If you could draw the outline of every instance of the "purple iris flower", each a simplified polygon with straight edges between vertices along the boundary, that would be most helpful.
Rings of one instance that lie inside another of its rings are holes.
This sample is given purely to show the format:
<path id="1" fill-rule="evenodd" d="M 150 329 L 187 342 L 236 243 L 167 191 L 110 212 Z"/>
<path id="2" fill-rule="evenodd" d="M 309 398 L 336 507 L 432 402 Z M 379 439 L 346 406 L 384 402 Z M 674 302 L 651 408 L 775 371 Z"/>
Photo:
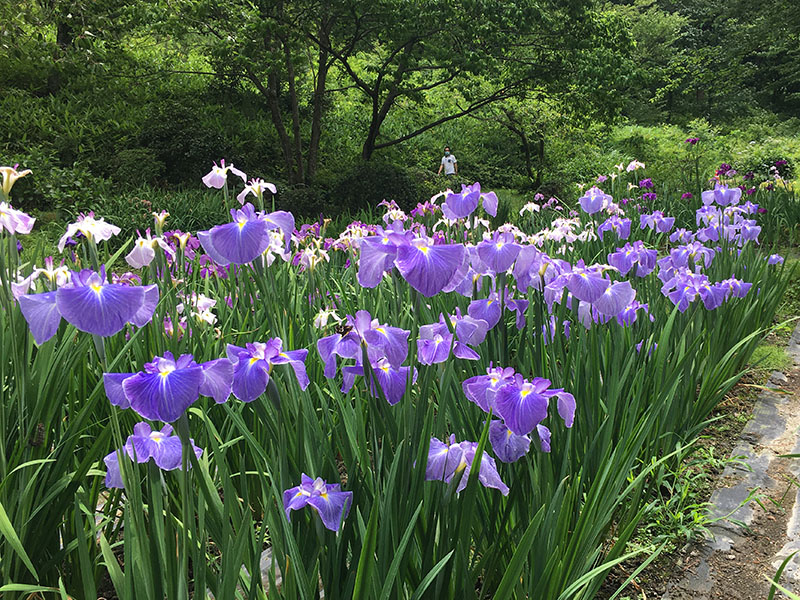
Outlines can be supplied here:
<path id="1" fill-rule="evenodd" d="M 588 214 L 591 215 L 601 211 L 604 207 L 612 202 L 612 197 L 606 194 L 600 189 L 595 186 L 588 190 L 579 200 L 580 207 Z"/>
<path id="2" fill-rule="evenodd" d="M 531 438 L 527 435 L 521 436 L 515 434 L 505 426 L 504 422 L 497 420 L 493 420 L 490 425 L 489 434 L 489 440 L 495 453 L 500 461 L 507 463 L 511 463 L 515 462 L 527 454 L 530 448 Z"/>
<path id="3" fill-rule="evenodd" d="M 637 292 L 631 287 L 630 281 L 612 283 L 599 298 L 593 302 L 593 307 L 601 314 L 607 316 L 616 316 L 632 303 Z"/>
<path id="4" fill-rule="evenodd" d="M 240 209 L 231 209 L 233 222 L 215 226 L 209 230 L 198 232 L 198 237 L 204 249 L 217 264 L 224 266 L 230 263 L 237 264 L 246 264 L 260 256 L 270 245 L 269 230 L 280 229 L 283 234 L 285 242 L 285 251 L 288 252 L 295 221 L 290 212 L 278 211 L 267 214 L 257 214 L 251 203 L 247 203 Z"/>
<path id="5" fill-rule="evenodd" d="M 456 474 L 462 473 L 456 493 L 463 491 L 466 487 L 477 450 L 478 444 L 474 442 L 464 441 L 459 443 L 455 443 L 455 436 L 451 434 L 448 444 L 435 438 L 431 438 L 426 469 L 426 480 L 450 482 Z M 495 461 L 484 451 L 480 461 L 478 479 L 483 486 L 497 489 L 504 495 L 508 495 L 509 489 L 501 479 L 497 470 Z"/>
<path id="6" fill-rule="evenodd" d="M 766 258 L 769 265 L 783 264 L 784 259 L 781 255 L 777 254 L 773 254 Z"/>
<path id="7" fill-rule="evenodd" d="M 169 351 L 162 357 L 155 356 L 153 361 L 144 365 L 144 371 L 132 374 L 128 373 L 104 373 L 103 378 L 106 394 L 112 404 L 122 409 L 131 408 L 143 417 L 152 421 L 174 422 L 202 395 L 212 397 L 218 403 L 225 402 L 231 393 L 233 381 L 233 367 L 229 359 L 218 359 L 199 364 L 195 362 L 192 355 L 185 354 L 176 359 Z"/>
<path id="8" fill-rule="evenodd" d="M 386 358 L 380 358 L 369 366 L 372 371 L 372 377 L 368 377 L 369 381 L 369 393 L 374 398 L 380 398 L 375 382 L 380 386 L 383 396 L 390 405 L 394 406 L 401 400 L 405 393 L 409 374 L 411 367 L 407 366 L 393 367 Z M 341 391 L 346 394 L 352 389 L 356 376 L 368 375 L 361 363 L 354 366 L 343 367 L 343 383 Z M 417 372 L 414 368 L 412 383 L 417 380 Z"/>
<path id="9" fill-rule="evenodd" d="M 468 311 L 469 316 L 473 318 L 482 320 L 487 322 L 489 329 L 493 329 L 499 321 L 501 317 L 501 308 L 498 293 L 492 292 L 488 298 L 474 300 L 469 304 Z"/>
<path id="10" fill-rule="evenodd" d="M 674 225 L 675 219 L 674 217 L 665 217 L 663 212 L 655 210 L 652 214 L 644 214 L 640 215 L 640 228 L 644 229 L 648 227 L 662 233 L 668 233 Z"/>
<path id="11" fill-rule="evenodd" d="M 154 431 L 148 423 L 140 422 L 134 426 L 134 432 L 127 440 L 123 449 L 125 455 L 139 463 L 145 463 L 152 459 L 159 468 L 169 471 L 182 468 L 182 443 L 179 437 L 173 434 L 173 427 L 167 424 L 159 431 Z M 104 462 L 107 468 L 105 483 L 108 488 L 124 488 L 119 465 L 119 456 L 122 450 L 116 450 L 104 458 Z M 204 451 L 194 444 L 194 440 L 190 440 L 190 445 L 198 460 Z"/>
<path id="12" fill-rule="evenodd" d="M 695 266 L 702 264 L 705 268 L 710 266 L 715 255 L 715 251 L 698 242 L 692 242 L 675 248 L 670 251 L 670 256 L 672 259 L 672 264 L 676 267 L 688 267 L 690 258 Z"/>
<path id="13" fill-rule="evenodd" d="M 459 358 L 469 360 L 479 360 L 479 355 L 470 346 L 478 346 L 483 342 L 489 329 L 488 323 L 482 319 L 477 319 L 470 316 L 462 316 L 460 309 L 456 308 L 455 314 L 449 315 L 450 327 L 448 327 L 445 315 L 440 314 L 440 322 L 431 324 L 420 326 L 420 339 L 425 340 L 435 340 L 437 335 L 445 339 L 449 339 L 451 328 L 455 331 L 455 341 L 452 346 L 453 355 Z"/>
<path id="14" fill-rule="evenodd" d="M 453 343 L 453 335 L 448 332 L 444 332 L 439 328 L 430 328 L 420 331 L 421 337 L 418 339 L 417 346 L 418 353 L 417 358 L 420 363 L 426 365 L 436 364 L 444 362 L 449 358 Z M 427 335 L 433 337 L 422 337 L 422 335 Z"/>
<path id="15" fill-rule="evenodd" d="M 678 308 L 679 312 L 684 312 L 697 298 L 701 299 L 706 309 L 713 310 L 722 304 L 728 291 L 728 287 L 712 286 L 705 275 L 698 273 L 694 273 L 684 268 L 677 268 L 673 278 L 662 286 L 662 293 L 670 299 Z"/>
<path id="16" fill-rule="evenodd" d="M 640 181 L 639 182 L 639 187 L 645 189 L 652 189 L 653 187 L 653 183 L 651 178 L 647 178 Z"/>
<path id="17" fill-rule="evenodd" d="M 495 398 L 495 405 L 498 415 L 502 417 L 507 427 L 514 433 L 518 435 L 529 435 L 535 427 L 547 417 L 549 398 L 557 397 L 558 412 L 567 427 L 571 427 L 574 421 L 575 405 L 575 400 L 573 396 L 562 389 L 549 389 L 551 384 L 549 380 L 537 377 L 530 381 L 524 380 L 522 376 L 517 374 L 513 383 L 508 384 L 498 391 Z"/>
<path id="18" fill-rule="evenodd" d="M 4 229 L 11 234 L 29 234 L 31 231 L 36 220 L 23 212 L 15 209 L 9 204 L 5 202 L 0 202 L 0 232 Z"/>
<path id="19" fill-rule="evenodd" d="M 600 268 L 594 265 L 587 267 L 584 264 L 583 259 L 580 259 L 565 280 L 567 289 L 578 299 L 587 302 L 593 302 L 599 298 L 606 290 L 610 286 L 610 281 L 602 276 L 602 272 Z"/>
<path id="20" fill-rule="evenodd" d="M 385 272 L 392 268 L 397 257 L 397 250 L 398 246 L 406 245 L 410 243 L 408 232 L 403 232 L 402 221 L 396 221 L 386 229 L 379 229 L 378 235 L 363 238 L 360 243 L 360 256 L 358 264 L 357 280 L 362 287 L 373 288 L 378 286 L 382 280 Z"/>
<path id="21" fill-rule="evenodd" d="M 362 310 L 357 312 L 355 317 L 347 314 L 347 325 L 352 329 L 344 335 L 336 334 L 319 339 L 317 343 L 317 349 L 325 365 L 325 376 L 331 378 L 335 376 L 337 367 L 336 356 L 343 358 L 361 360 L 361 344 L 366 345 L 370 361 L 374 363 L 385 357 L 394 368 L 399 368 L 408 355 L 408 341 L 409 331 L 379 323 L 377 319 L 372 319 L 370 313 Z"/>
<path id="22" fill-rule="evenodd" d="M 395 264 L 401 274 L 411 287 L 427 297 L 432 297 L 445 289 L 458 273 L 465 259 L 465 251 L 464 246 L 457 244 L 433 244 L 430 238 L 416 238 L 411 244 L 398 247 Z"/>
<path id="23" fill-rule="evenodd" d="M 484 240 L 477 245 L 477 252 L 483 262 L 496 273 L 501 273 L 507 271 L 513 264 L 520 252 L 521 246 L 515 243 L 515 239 L 513 233 L 503 233 L 496 231 L 491 240 Z"/>
<path id="24" fill-rule="evenodd" d="M 630 304 L 617 314 L 617 321 L 620 326 L 631 326 L 636 320 L 638 311 L 642 310 L 649 316 L 652 323 L 655 319 L 652 315 L 649 315 L 649 308 L 648 304 L 642 304 L 635 300 L 633 300 Z"/>
<path id="25" fill-rule="evenodd" d="M 731 297 L 738 298 L 744 298 L 748 293 L 752 287 L 752 283 L 746 282 L 736 278 L 729 278 L 718 283 L 717 287 L 725 290 L 726 300 Z"/>
<path id="26" fill-rule="evenodd" d="M 210 172 L 202 178 L 203 183 L 208 187 L 211 188 L 221 189 L 226 183 L 228 171 L 239 177 L 246 183 L 247 178 L 245 173 L 234 167 L 233 164 L 226 166 L 224 159 L 221 159 L 219 167 L 215 162 Z"/>
<path id="27" fill-rule="evenodd" d="M 605 232 L 610 231 L 614 232 L 620 240 L 626 240 L 630 236 L 631 226 L 631 220 L 627 218 L 622 218 L 614 214 L 601 224 L 598 226 L 597 231 L 601 241 Z"/>
<path id="28" fill-rule="evenodd" d="M 717 183 L 713 190 L 707 190 L 702 192 L 702 200 L 704 205 L 710 205 L 714 203 L 720 206 L 737 205 L 741 198 L 742 190 L 737 187 L 730 187 Z"/>
<path id="29" fill-rule="evenodd" d="M 494 408 L 494 402 L 497 392 L 505 386 L 515 382 L 515 372 L 513 368 L 493 367 L 487 368 L 487 375 L 480 375 L 469 378 L 462 382 L 462 388 L 466 397 L 477 405 L 487 413 Z"/>
<path id="30" fill-rule="evenodd" d="M 470 186 L 462 185 L 461 193 L 450 193 L 446 195 L 445 201 L 442 205 L 442 211 L 445 217 L 451 220 L 468 217 L 477 207 L 479 202 L 482 201 L 484 209 L 490 216 L 496 216 L 497 212 L 498 198 L 494 192 L 482 193 L 480 184 L 477 182 Z"/>
<path id="31" fill-rule="evenodd" d="M 670 242 L 675 243 L 679 242 L 683 244 L 686 244 L 694 241 L 695 237 L 694 232 L 683 228 L 679 228 L 672 233 L 669 238 Z"/>
<path id="32" fill-rule="evenodd" d="M 644 277 L 650 273 L 655 268 L 657 256 L 657 251 L 646 248 L 641 240 L 636 240 L 632 245 L 628 242 L 623 248 L 617 248 L 617 251 L 608 255 L 608 263 L 615 268 L 624 276 L 636 265 L 637 267 L 636 275 L 639 277 Z"/>
<path id="33" fill-rule="evenodd" d="M 141 287 L 107 283 L 104 266 L 99 273 L 89 270 L 73 272 L 69 283 L 60 287 L 56 291 L 19 296 L 20 308 L 29 325 L 37 345 L 41 344 L 53 337 L 57 331 L 62 317 L 79 330 L 104 337 L 116 334 L 128 323 L 141 327 L 150 321 L 159 299 L 158 289 L 156 285 Z"/>
<path id="34" fill-rule="evenodd" d="M 285 352 L 282 348 L 283 343 L 280 338 L 271 338 L 265 343 L 256 342 L 252 343 L 247 343 L 245 348 L 228 344 L 227 349 L 227 355 L 233 366 L 233 376 L 232 391 L 235 397 L 245 402 L 253 401 L 264 393 L 270 378 L 270 373 L 274 365 L 288 364 L 292 367 L 301 389 L 305 390 L 310 383 L 304 364 L 308 351 L 304 349 Z"/>
<path id="35" fill-rule="evenodd" d="M 762 228 L 757 224 L 755 220 L 750 220 L 744 219 L 739 223 L 740 233 L 739 245 L 746 241 L 752 241 L 758 243 L 758 238 Z"/>
<path id="36" fill-rule="evenodd" d="M 326 528 L 332 531 L 338 532 L 341 522 L 347 518 L 352 504 L 353 492 L 342 492 L 339 484 L 329 484 L 321 478 L 313 479 L 304 473 L 301 476 L 301 485 L 285 490 L 283 494 L 284 509 L 288 520 L 292 510 L 299 510 L 309 505 L 317 512 Z"/>

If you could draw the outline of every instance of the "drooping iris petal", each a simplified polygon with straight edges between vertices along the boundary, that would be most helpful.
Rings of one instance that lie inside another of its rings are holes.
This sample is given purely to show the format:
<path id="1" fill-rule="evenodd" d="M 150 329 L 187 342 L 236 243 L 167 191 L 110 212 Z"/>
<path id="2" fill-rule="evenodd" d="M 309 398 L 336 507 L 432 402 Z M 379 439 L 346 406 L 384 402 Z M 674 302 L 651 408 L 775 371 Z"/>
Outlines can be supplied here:
<path id="1" fill-rule="evenodd" d="M 159 301 L 159 291 L 157 285 L 153 284 L 148 286 L 143 286 L 144 294 L 143 302 L 129 322 L 138 327 L 142 327 L 151 321 L 154 313 Z"/>
<path id="2" fill-rule="evenodd" d="M 493 420 L 490 425 L 489 434 L 489 439 L 493 449 L 499 460 L 506 463 L 513 463 L 529 452 L 531 442 L 530 437 L 526 435 L 522 436 L 516 435 L 504 425 L 504 423 L 498 420 Z"/>
<path id="3" fill-rule="evenodd" d="M 203 373 L 203 378 L 199 389 L 199 393 L 205 396 L 212 397 L 218 403 L 222 403 L 226 401 L 231 394 L 233 378 L 233 366 L 229 360 L 225 358 L 205 362 L 201 366 Z"/>
<path id="4" fill-rule="evenodd" d="M 598 299 L 609 286 L 611 281 L 602 277 L 602 275 L 584 268 L 576 268 L 574 272 L 568 277 L 566 287 L 576 298 L 585 302 L 593 302 Z"/>
<path id="5" fill-rule="evenodd" d="M 226 224 L 213 227 L 210 231 L 210 239 L 216 252 L 226 260 L 235 264 L 245 264 L 252 261 L 263 253 L 269 245 L 269 238 L 267 234 L 267 226 L 265 222 L 256 218 L 247 220 L 241 220 Z"/>
<path id="6" fill-rule="evenodd" d="M 461 265 L 465 251 L 462 245 L 429 245 L 424 242 L 418 245 L 408 245 L 399 247 L 395 264 L 402 275 L 411 286 L 426 297 L 431 297 L 439 293 L 448 283 Z"/>
<path id="7" fill-rule="evenodd" d="M 130 401 L 130 405 L 137 413 L 150 420 L 157 420 L 167 422 L 172 422 L 176 420 L 184 413 L 187 408 L 197 400 L 204 377 L 202 369 L 198 364 L 187 368 L 161 371 L 157 372 L 139 372 L 124 381 L 122 385 L 126 396 Z"/>
<path id="8" fill-rule="evenodd" d="M 103 458 L 107 471 L 105 479 L 105 486 L 108 488 L 116 488 L 120 489 L 124 488 L 124 484 L 122 478 L 119 465 L 119 461 L 118 450 L 114 450 Z"/>
<path id="9" fill-rule="evenodd" d="M 496 297 L 491 297 L 487 299 L 473 300 L 468 307 L 468 314 L 475 319 L 479 319 L 487 322 L 490 330 L 499 322 L 501 315 L 501 310 L 500 303 Z"/>
<path id="10" fill-rule="evenodd" d="M 517 380 L 515 384 L 510 384 L 502 388 L 495 397 L 495 405 L 497 412 L 503 419 L 507 427 L 514 433 L 518 435 L 528 435 L 542 421 L 547 417 L 548 398 L 541 394 L 549 385 L 549 381 L 537 378 L 532 382 L 523 381 L 521 376 L 517 375 Z"/>
<path id="11" fill-rule="evenodd" d="M 486 240 L 479 243 L 477 247 L 479 256 L 487 266 L 497 273 L 504 272 L 509 269 L 517 258 L 521 250 L 521 246 L 515 243 L 513 234 L 495 233 L 493 240 Z"/>
<path id="12" fill-rule="evenodd" d="M 408 354 L 408 338 L 411 332 L 395 327 L 378 325 L 377 327 L 372 327 L 363 332 L 363 338 L 369 346 L 373 346 L 381 349 L 391 365 L 397 368 L 404 361 Z"/>
<path id="13" fill-rule="evenodd" d="M 206 253 L 208 254 L 215 263 L 221 266 L 227 266 L 231 262 L 220 254 L 215 247 L 212 240 L 210 231 L 199 231 L 197 234 L 198 239 Z"/>
<path id="14" fill-rule="evenodd" d="M 362 287 L 371 288 L 377 287 L 381 281 L 385 272 L 391 269 L 397 254 L 397 247 L 390 243 L 383 243 L 379 238 L 368 238 L 363 240 L 360 245 L 360 256 L 358 266 L 357 278 L 359 283 Z"/>
<path id="15" fill-rule="evenodd" d="M 478 481 L 485 487 L 497 489 L 504 495 L 509 494 L 509 488 L 501 479 L 494 460 L 484 451 L 479 464 L 479 468 Z M 471 469 L 475 459 L 478 443 L 465 441 L 460 443 L 464 452 L 462 459 L 462 464 L 465 465 L 464 472 L 456 491 L 459 492 L 463 491 L 467 486 Z"/>
<path id="16" fill-rule="evenodd" d="M 598 299 L 594 301 L 593 306 L 603 315 L 615 316 L 624 310 L 635 298 L 636 292 L 628 281 L 616 282 L 609 286 Z"/>
<path id="17" fill-rule="evenodd" d="M 432 480 L 449 481 L 453 476 L 457 467 L 462 463 L 463 450 L 459 444 L 454 443 L 454 436 L 451 436 L 450 444 L 445 443 L 436 438 L 431 438 L 429 448 L 426 470 L 426 480 Z"/>
<path id="18" fill-rule="evenodd" d="M 145 288 L 139 287 L 104 283 L 98 274 L 93 273 L 87 277 L 82 273 L 80 277 L 73 276 L 73 287 L 60 287 L 56 292 L 56 301 L 58 309 L 63 318 L 80 330 L 105 337 L 112 335 L 122 330 L 126 323 L 134 319 L 145 301 Z"/>
<path id="19" fill-rule="evenodd" d="M 280 229 L 284 237 L 285 246 L 283 251 L 288 252 L 290 248 L 292 234 L 295 228 L 295 219 L 291 212 L 284 211 L 275 211 L 261 216 L 266 225 L 267 230 Z"/>
<path id="20" fill-rule="evenodd" d="M 573 427 L 576 404 L 573 394 L 562 391 L 556 392 L 557 398 L 557 408 L 559 415 L 563 420 L 567 428 Z"/>
<path id="21" fill-rule="evenodd" d="M 122 409 L 126 409 L 130 408 L 130 401 L 125 394 L 123 387 L 123 382 L 134 375 L 130 373 L 104 373 L 103 376 L 104 389 L 111 404 Z"/>
<path id="22" fill-rule="evenodd" d="M 471 191 L 465 188 L 461 193 L 448 194 L 442 206 L 443 213 L 447 218 L 452 219 L 463 218 L 469 216 L 477 208 L 480 198 L 480 190 Z"/>
<path id="23" fill-rule="evenodd" d="M 316 510 L 326 528 L 332 531 L 338 531 L 341 520 L 348 516 L 351 505 L 352 492 L 339 492 L 336 485 L 337 490 L 328 492 L 313 496 L 309 499 L 308 504 Z"/>
<path id="24" fill-rule="evenodd" d="M 545 426 L 540 424 L 536 427 L 539 440 L 541 451 L 548 453 L 551 451 L 551 431 Z"/>
<path id="25" fill-rule="evenodd" d="M 37 345 L 41 345 L 55 335 L 61 321 L 61 315 L 57 308 L 56 291 L 37 294 L 23 295 L 18 298 L 21 311 L 27 322 Z"/>
<path id="26" fill-rule="evenodd" d="M 233 376 L 233 384 L 232 391 L 236 398 L 245 402 L 251 402 L 260 396 L 265 392 L 269 379 L 268 370 L 269 366 L 266 361 L 253 358 L 241 360 L 236 364 Z"/>

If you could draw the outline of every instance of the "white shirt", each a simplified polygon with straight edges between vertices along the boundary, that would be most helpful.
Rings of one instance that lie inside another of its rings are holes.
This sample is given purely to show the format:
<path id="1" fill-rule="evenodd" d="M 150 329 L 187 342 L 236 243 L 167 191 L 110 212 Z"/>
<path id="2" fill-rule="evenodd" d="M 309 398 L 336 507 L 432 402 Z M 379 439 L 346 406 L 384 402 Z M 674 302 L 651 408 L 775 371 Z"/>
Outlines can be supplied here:
<path id="1" fill-rule="evenodd" d="M 455 174 L 455 164 L 457 163 L 457 159 L 454 155 L 450 154 L 449 156 L 443 156 L 441 162 L 444 167 L 444 172 L 446 175 Z"/>

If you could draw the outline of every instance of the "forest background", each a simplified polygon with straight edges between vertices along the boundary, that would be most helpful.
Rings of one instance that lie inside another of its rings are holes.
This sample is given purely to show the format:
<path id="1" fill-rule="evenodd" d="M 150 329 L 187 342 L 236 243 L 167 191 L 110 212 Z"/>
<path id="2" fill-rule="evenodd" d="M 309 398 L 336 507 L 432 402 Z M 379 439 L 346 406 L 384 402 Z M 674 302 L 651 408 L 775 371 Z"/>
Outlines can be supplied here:
<path id="1" fill-rule="evenodd" d="M 200 179 L 219 158 L 279 186 L 275 204 L 305 217 L 356 212 L 387 198 L 410 207 L 455 182 L 435 176 L 446 144 L 459 159 L 459 180 L 527 198 L 537 193 L 569 200 L 578 194 L 577 184 L 591 182 L 621 162 L 638 158 L 664 189 L 680 191 L 724 162 L 765 181 L 778 160 L 785 177 L 800 163 L 800 14 L 794 0 L 636 0 L 632 1 L 546 0 L 368 0 L 152 0 L 14 0 L 0 4 L 0 162 L 30 167 L 36 173 L 15 186 L 15 202 L 55 222 L 92 206 L 113 222 L 144 230 L 154 201 L 172 212 L 192 213 L 183 226 L 208 227 L 218 218 L 217 200 L 202 193 Z M 684 142 L 689 137 L 700 138 L 696 146 Z"/>

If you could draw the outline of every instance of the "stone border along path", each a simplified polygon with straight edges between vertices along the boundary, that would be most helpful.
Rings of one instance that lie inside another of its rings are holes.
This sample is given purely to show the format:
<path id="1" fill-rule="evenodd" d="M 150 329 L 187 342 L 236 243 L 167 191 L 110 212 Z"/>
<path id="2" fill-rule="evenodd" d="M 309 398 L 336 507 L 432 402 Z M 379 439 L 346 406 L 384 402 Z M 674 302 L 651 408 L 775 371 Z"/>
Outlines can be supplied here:
<path id="1" fill-rule="evenodd" d="M 731 600 L 765 600 L 771 587 L 764 576 L 774 577 L 784 559 L 800 548 L 800 483 L 800 458 L 782 458 L 787 454 L 800 454 L 800 323 L 789 340 L 787 351 L 795 366 L 787 375 L 776 371 L 772 373 L 764 391 L 758 397 L 751 420 L 744 429 L 730 457 L 746 457 L 745 462 L 732 462 L 727 465 L 710 500 L 709 518 L 726 517 L 709 528 L 709 535 L 678 560 L 677 573 L 667 585 L 662 600 L 709 600 L 720 598 Z M 787 565 L 779 581 L 785 588 L 800 594 L 800 551 Z M 747 501 L 751 491 L 757 488 L 760 502 Z M 774 598 L 787 598 L 778 591 Z"/>

